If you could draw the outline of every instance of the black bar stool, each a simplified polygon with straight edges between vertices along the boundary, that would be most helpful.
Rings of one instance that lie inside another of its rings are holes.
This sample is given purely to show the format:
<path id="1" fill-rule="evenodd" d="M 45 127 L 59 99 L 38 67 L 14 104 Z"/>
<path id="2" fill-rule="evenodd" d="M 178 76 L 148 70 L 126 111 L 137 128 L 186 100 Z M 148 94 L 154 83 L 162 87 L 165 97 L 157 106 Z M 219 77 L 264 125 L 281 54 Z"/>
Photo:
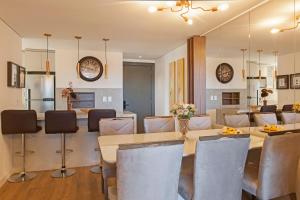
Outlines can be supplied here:
<path id="1" fill-rule="evenodd" d="M 28 134 L 32 134 L 36 133 L 42 129 L 40 126 L 37 126 L 37 115 L 35 111 L 31 110 L 5 110 L 1 112 L 1 119 L 2 133 L 5 134 L 21 134 L 22 138 L 22 150 L 21 155 L 23 159 L 22 162 L 22 171 L 19 173 L 13 175 L 7 180 L 10 182 L 22 182 L 33 179 L 36 175 L 37 174 L 26 172 L 25 166 L 26 164 L 26 143 L 25 139 L 26 139 L 25 135 Z"/>
<path id="2" fill-rule="evenodd" d="M 75 133 L 78 131 L 77 120 L 75 111 L 66 111 L 60 110 L 62 111 L 47 111 L 45 114 L 45 130 L 46 134 L 61 134 L 61 147 L 62 163 L 62 167 L 52 173 L 52 177 L 57 178 L 62 178 L 71 176 L 76 173 L 74 169 L 67 169 L 65 164 L 66 144 L 66 137 L 65 139 L 66 134 L 70 134 Z"/>
<path id="3" fill-rule="evenodd" d="M 88 131 L 91 132 L 99 132 L 99 121 L 103 118 L 115 118 L 116 116 L 116 111 L 112 109 L 93 109 L 88 111 Z M 91 168 L 90 171 L 94 173 L 100 174 L 102 170 L 100 165 L 98 165 Z M 100 148 L 95 148 L 95 151 L 100 151 Z"/>

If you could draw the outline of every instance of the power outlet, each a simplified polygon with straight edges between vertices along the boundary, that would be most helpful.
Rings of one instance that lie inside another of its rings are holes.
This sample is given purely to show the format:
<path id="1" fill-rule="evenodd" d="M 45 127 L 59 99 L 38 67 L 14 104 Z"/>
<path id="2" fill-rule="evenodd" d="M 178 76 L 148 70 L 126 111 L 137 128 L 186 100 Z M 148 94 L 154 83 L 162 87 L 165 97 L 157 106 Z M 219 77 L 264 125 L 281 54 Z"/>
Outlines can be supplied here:
<path id="1" fill-rule="evenodd" d="M 107 96 L 103 96 L 103 102 L 107 102 L 108 100 Z"/>

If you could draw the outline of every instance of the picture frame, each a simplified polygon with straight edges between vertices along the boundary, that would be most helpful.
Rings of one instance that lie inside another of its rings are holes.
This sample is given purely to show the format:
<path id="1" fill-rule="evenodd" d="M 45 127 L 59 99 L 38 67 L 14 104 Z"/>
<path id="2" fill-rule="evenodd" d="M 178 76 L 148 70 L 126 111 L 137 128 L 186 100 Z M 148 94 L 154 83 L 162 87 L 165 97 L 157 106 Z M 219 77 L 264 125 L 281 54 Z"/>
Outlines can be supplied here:
<path id="1" fill-rule="evenodd" d="M 277 76 L 276 77 L 276 89 L 289 89 L 290 85 L 290 80 L 289 82 L 290 76 L 288 75 L 279 75 Z"/>
<path id="2" fill-rule="evenodd" d="M 290 77 L 290 89 L 300 89 L 300 73 L 295 73 L 297 74 L 291 74 Z"/>
<path id="3" fill-rule="evenodd" d="M 19 66 L 18 71 L 17 87 L 20 88 L 25 88 L 25 81 L 26 71 L 24 67 Z"/>
<path id="4" fill-rule="evenodd" d="M 9 87 L 13 87 L 13 88 L 17 87 L 18 83 L 18 72 L 19 66 L 16 64 L 12 62 L 7 62 L 7 86 Z"/>

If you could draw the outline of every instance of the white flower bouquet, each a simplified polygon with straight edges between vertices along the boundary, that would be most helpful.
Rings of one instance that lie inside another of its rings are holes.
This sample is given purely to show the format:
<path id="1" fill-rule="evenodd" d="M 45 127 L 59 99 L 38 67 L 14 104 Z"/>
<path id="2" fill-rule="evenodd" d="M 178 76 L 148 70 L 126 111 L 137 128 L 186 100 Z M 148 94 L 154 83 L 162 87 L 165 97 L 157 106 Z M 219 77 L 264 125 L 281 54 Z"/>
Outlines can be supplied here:
<path id="1" fill-rule="evenodd" d="M 176 104 L 174 105 L 173 105 L 171 110 L 170 111 L 173 115 L 177 116 L 178 119 L 185 119 L 189 120 L 193 115 L 194 117 L 194 115 L 196 111 L 195 105 L 191 104 Z"/>

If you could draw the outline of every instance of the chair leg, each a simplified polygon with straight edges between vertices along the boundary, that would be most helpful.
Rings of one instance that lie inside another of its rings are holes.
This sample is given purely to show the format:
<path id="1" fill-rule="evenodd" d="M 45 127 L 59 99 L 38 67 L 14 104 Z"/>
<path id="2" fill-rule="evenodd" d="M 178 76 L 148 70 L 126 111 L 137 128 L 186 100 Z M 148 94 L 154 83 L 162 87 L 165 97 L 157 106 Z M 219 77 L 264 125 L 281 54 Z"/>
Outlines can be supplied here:
<path id="1" fill-rule="evenodd" d="M 290 199 L 293 200 L 297 200 L 297 196 L 296 193 L 293 193 L 289 195 Z"/>
<path id="2" fill-rule="evenodd" d="M 34 173 L 26 172 L 26 141 L 25 134 L 23 134 L 21 135 L 22 139 L 22 154 L 21 152 L 22 158 L 22 172 L 13 175 L 7 180 L 10 182 L 14 183 L 18 182 L 22 182 L 27 181 L 32 179 L 37 175 Z"/>
<path id="3" fill-rule="evenodd" d="M 52 177 L 57 178 L 63 178 L 71 176 L 77 172 L 73 169 L 67 169 L 65 165 L 65 158 L 66 150 L 65 145 L 66 147 L 65 142 L 66 144 L 65 136 L 66 136 L 63 132 L 61 135 L 61 153 L 62 165 L 61 169 L 59 169 L 55 171 L 52 173 Z"/>

